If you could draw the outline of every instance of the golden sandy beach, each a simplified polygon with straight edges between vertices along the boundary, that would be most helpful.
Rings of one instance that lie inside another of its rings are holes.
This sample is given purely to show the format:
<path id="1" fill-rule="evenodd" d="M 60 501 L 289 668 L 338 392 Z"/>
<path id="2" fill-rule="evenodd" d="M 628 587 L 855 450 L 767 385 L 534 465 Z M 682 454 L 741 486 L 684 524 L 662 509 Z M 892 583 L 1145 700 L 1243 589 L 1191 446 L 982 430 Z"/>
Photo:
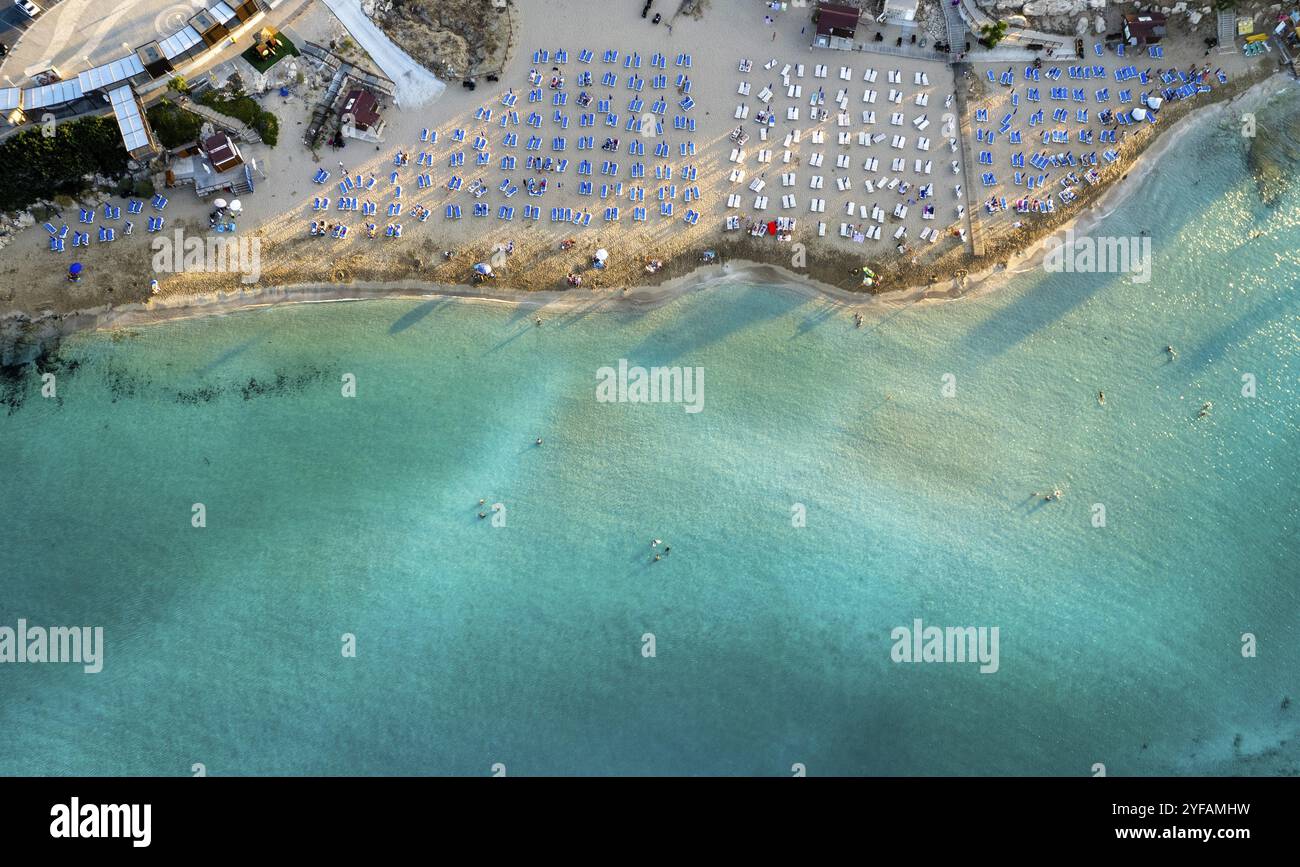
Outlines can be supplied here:
<path id="1" fill-rule="evenodd" d="M 749 261 L 779 267 L 786 278 L 851 301 L 862 295 L 861 267 L 869 264 L 884 280 L 871 289 L 886 300 L 957 296 L 968 289 L 970 276 L 999 271 L 1048 233 L 1080 218 L 1135 169 L 1138 154 L 1184 117 L 1266 78 L 1274 65 L 1236 54 L 1209 58 L 1231 75 L 1231 83 L 1197 99 L 1168 104 L 1157 123 L 1128 126 L 1115 146 L 1119 160 L 1097 166 L 1102 183 L 1078 186 L 1079 198 L 1049 214 L 988 213 L 981 207 L 980 166 L 966 165 L 951 140 L 972 134 L 981 108 L 994 119 L 1009 110 L 1009 91 L 1025 91 L 1021 63 L 1001 62 L 952 67 L 937 61 L 878 53 L 808 48 L 808 9 L 792 8 L 765 24 L 766 4 L 751 0 L 711 0 L 699 16 L 669 15 L 658 27 L 639 17 L 639 4 L 590 0 L 522 0 L 510 8 L 513 50 L 496 83 L 480 78 L 474 92 L 451 83 L 435 101 L 415 108 L 384 105 L 384 143 L 307 149 L 301 133 L 317 95 L 309 82 L 285 98 L 269 92 L 261 102 L 281 119 L 279 144 L 244 146 L 262 173 L 239 221 L 239 236 L 258 241 L 258 279 L 220 272 L 155 273 L 149 236 L 142 233 L 78 252 L 88 276 L 76 285 L 64 279 L 65 262 L 50 255 L 38 223 L 0 252 L 0 312 L 33 315 L 114 308 L 135 318 L 142 301 L 166 316 L 303 296 L 287 287 L 311 287 L 318 300 L 393 294 L 418 295 L 439 289 L 518 300 L 536 292 L 547 304 L 565 296 L 569 273 L 583 278 L 569 303 L 588 304 L 598 297 L 655 300 L 687 285 L 703 250 L 715 250 L 733 275 Z M 268 17 L 297 43 L 342 41 L 347 31 L 322 2 L 286 3 Z M 184 187 L 172 190 L 165 233 L 208 236 L 208 205 Z M 376 217 L 335 210 L 341 161 L 350 176 L 376 180 L 362 196 L 376 205 Z M 787 217 L 797 222 L 785 241 L 722 228 L 730 215 L 743 226 Z M 1204 59 L 1196 42 L 1170 34 L 1161 65 L 1186 68 Z M 624 126 L 662 97 L 663 135 L 642 137 Z M 500 181 L 546 176 L 545 196 L 505 195 Z M 524 171 L 528 154 L 571 161 L 565 173 Z M 309 236 L 308 226 L 317 219 L 349 226 L 346 239 Z M 990 147 L 998 175 L 1011 175 L 1006 166 L 1014 147 L 1003 137 Z M 586 227 L 549 220 L 556 206 L 591 215 Z M 469 288 L 475 262 L 494 261 L 497 279 Z M 579 127 L 578 92 L 592 95 L 595 126 Z M 842 227 L 883 229 L 881 240 L 841 237 Z M 564 74 L 567 105 L 557 108 L 548 78 Z M 475 167 L 472 143 L 481 134 L 491 159 Z M 989 84 L 988 71 L 1016 73 L 1012 87 Z M 660 190 L 672 188 L 673 216 L 661 216 Z M 593 269 L 590 257 L 602 247 L 611 253 L 607 269 Z M 514 109 L 524 122 L 502 128 L 501 114 Z M 488 191 L 479 201 L 466 190 L 479 177 Z M 499 161 L 506 153 L 518 159 L 517 171 L 501 171 Z M 729 135 L 739 124 L 749 138 L 739 149 Z M 629 156 L 628 145 L 641 137 L 647 156 Z M 644 161 L 646 178 L 629 177 L 633 161 Z M 984 256 L 971 256 L 971 233 L 979 235 Z M 401 238 L 386 238 L 385 225 L 402 223 Z M 755 120 L 762 110 L 777 118 L 765 130 Z M 607 137 L 620 139 L 618 153 L 600 150 Z M 523 220 L 526 204 L 540 208 L 541 219 Z M 1110 56 L 1095 61 L 1110 70 L 1126 62 Z M 694 131 L 673 128 L 678 115 L 694 122 Z M 424 223 L 410 212 L 416 203 L 431 211 Z M 653 176 L 660 164 L 678 173 L 669 180 Z M 507 131 L 519 136 L 514 150 L 502 147 Z M 464 168 L 447 166 L 456 152 L 466 154 Z M 461 206 L 462 219 L 444 218 L 450 204 Z M 593 137 L 594 149 L 575 149 L 582 135 Z M 449 192 L 446 181 L 455 174 L 466 186 Z M 313 211 L 316 197 L 330 199 L 330 210 Z M 575 173 L 582 159 L 593 163 L 590 176 Z M 611 175 L 599 171 L 606 160 L 622 163 Z M 420 141 L 425 129 L 439 133 L 435 145 Z M 324 185 L 311 182 L 321 168 L 332 173 Z M 651 150 L 662 142 L 669 156 L 656 161 Z M 478 201 L 489 209 L 486 218 L 470 214 Z M 956 95 L 965 96 L 966 113 L 958 119 Z M 664 264 L 652 275 L 644 267 L 651 258 Z M 566 137 L 566 151 L 551 150 L 557 136 Z M 589 65 L 577 61 L 584 48 L 595 54 Z M 577 86 L 582 71 L 592 72 L 592 84 Z M 390 218 L 388 208 L 400 200 L 403 214 Z M 525 149 L 530 135 L 540 138 L 538 151 Z M 700 215 L 694 226 L 682 219 L 689 209 Z M 160 295 L 150 300 L 150 281 L 157 278 Z M 554 122 L 560 112 L 571 118 L 567 129 Z M 502 207 L 514 208 L 513 220 L 499 219 Z M 618 220 L 604 219 L 608 207 L 619 207 Z M 376 223 L 377 238 L 366 238 L 367 222 Z M 553 63 L 560 48 L 569 54 L 564 65 Z M 679 75 L 690 78 L 688 94 L 678 86 Z M 698 200 L 684 201 L 688 188 L 698 188 Z M 631 77 L 642 80 L 641 91 L 627 88 Z M 112 315 L 75 321 L 116 322 Z M 492 255 L 509 242 L 510 256 Z M 399 151 L 410 161 L 394 169 Z M 426 151 L 431 165 L 416 165 Z"/>

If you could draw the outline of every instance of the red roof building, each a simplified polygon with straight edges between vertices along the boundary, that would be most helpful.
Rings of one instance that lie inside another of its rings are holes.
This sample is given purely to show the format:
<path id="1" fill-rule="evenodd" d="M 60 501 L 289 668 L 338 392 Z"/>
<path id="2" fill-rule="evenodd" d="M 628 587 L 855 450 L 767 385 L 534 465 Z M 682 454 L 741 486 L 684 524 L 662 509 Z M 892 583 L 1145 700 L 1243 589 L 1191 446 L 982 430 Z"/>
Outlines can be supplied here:
<path id="1" fill-rule="evenodd" d="M 223 173 L 243 163 L 241 152 L 227 133 L 217 133 L 207 139 L 203 143 L 203 150 L 217 173 Z"/>
<path id="2" fill-rule="evenodd" d="M 348 93 L 340 110 L 340 117 L 345 123 L 349 121 L 356 129 L 367 130 L 379 124 L 380 120 L 377 98 L 367 90 L 355 89 Z"/>

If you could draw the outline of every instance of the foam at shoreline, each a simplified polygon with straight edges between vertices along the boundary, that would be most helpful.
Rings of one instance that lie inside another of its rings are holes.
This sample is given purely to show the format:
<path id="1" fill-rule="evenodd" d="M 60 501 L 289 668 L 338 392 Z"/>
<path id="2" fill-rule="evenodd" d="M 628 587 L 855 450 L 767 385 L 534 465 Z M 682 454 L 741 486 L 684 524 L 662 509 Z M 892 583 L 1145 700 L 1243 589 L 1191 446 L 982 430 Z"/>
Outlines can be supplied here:
<path id="1" fill-rule="evenodd" d="M 1291 78 L 1278 72 L 1229 99 L 1213 103 L 1176 121 L 1136 158 L 1124 181 L 1113 184 L 1088 208 L 1003 262 L 967 276 L 960 292 L 917 284 L 879 294 L 852 292 L 778 265 L 734 258 L 719 265 L 699 265 L 690 272 L 657 285 L 603 288 L 594 293 L 579 289 L 530 292 L 520 291 L 488 292 L 466 284 L 433 283 L 414 280 L 390 282 L 356 281 L 340 285 L 309 283 L 225 292 L 159 297 L 146 302 L 103 306 L 41 317 L 15 311 L 0 318 L 0 358 L 10 358 L 17 340 L 32 340 L 21 326 L 34 323 L 43 329 L 39 341 L 51 344 L 78 332 L 128 328 L 298 304 L 338 303 L 377 300 L 425 300 L 436 298 L 563 310 L 583 309 L 588 312 L 658 307 L 683 295 L 726 283 L 745 281 L 825 299 L 845 307 L 896 306 L 954 300 L 994 292 L 1014 276 L 1038 266 L 1046 252 L 1042 240 L 1068 230 L 1086 233 L 1106 219 L 1140 188 L 1159 160 L 1189 133 L 1226 114 L 1229 109 L 1252 108 L 1295 85 Z M 38 346 L 14 363 L 24 364 L 41 355 L 50 346 Z"/>

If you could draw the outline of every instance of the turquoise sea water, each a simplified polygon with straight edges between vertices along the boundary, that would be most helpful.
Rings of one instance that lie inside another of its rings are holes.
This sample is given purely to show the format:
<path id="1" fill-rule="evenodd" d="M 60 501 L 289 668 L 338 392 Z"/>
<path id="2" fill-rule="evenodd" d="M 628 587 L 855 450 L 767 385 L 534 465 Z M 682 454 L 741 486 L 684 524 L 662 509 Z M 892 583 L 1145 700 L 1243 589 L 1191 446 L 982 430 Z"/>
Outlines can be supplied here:
<path id="1" fill-rule="evenodd" d="M 75 338 L 62 347 L 56 402 L 27 381 L 0 427 L 5 486 L 0 523 L 0 624 L 103 625 L 104 671 L 90 676 L 74 665 L 0 664 L 0 774 L 186 774 L 199 762 L 212 774 L 485 774 L 499 761 L 513 774 L 786 774 L 799 762 L 812 774 L 1063 774 L 1252 773 L 1297 773 L 1300 687 L 1300 430 L 1300 185 L 1271 208 L 1261 205 L 1233 130 L 1208 128 L 1187 138 L 1098 234 L 1154 236 L 1153 281 L 1142 286 L 1121 275 L 1022 275 L 995 293 L 954 303 L 881 309 L 856 330 L 849 315 L 783 288 L 719 283 L 650 312 L 544 314 L 446 301 L 308 305 Z M 970 664 L 894 664 L 889 632 L 918 618 L 935 625 L 1000 627 L 1000 671 L 983 676 Z M 596 370 L 619 361 L 704 368 L 704 410 L 596 402 Z M 477 518 L 479 500 L 505 504 L 505 527 Z M 651 563 L 653 537 L 673 547 L 663 562 Z M 207 527 L 191 527 L 191 504 L 206 505 Z M 1242 633 L 1256 636 L 1258 656 L 1242 658 Z M 356 375 L 357 397 L 340 396 L 345 373 Z M 356 635 L 356 658 L 341 655 L 343 634 Z M 1030 495 L 1056 487 L 1066 496 L 1051 504 Z M 792 527 L 793 504 L 806 506 L 807 527 Z M 1255 375 L 1257 396 L 1241 395 L 1243 373 Z M 656 656 L 642 656 L 643 634 L 655 635 Z M 1106 527 L 1093 527 L 1094 503 L 1105 506 Z"/>

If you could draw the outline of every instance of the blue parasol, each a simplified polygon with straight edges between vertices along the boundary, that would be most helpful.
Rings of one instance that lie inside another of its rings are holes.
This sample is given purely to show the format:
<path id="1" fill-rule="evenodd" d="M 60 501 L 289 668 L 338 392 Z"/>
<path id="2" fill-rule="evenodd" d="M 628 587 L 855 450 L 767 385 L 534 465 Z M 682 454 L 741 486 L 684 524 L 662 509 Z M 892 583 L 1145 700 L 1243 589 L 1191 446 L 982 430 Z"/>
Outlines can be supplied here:
<path id="1" fill-rule="evenodd" d="M 80 274 L 83 269 L 81 262 L 76 262 L 71 264 L 69 268 L 69 273 L 73 275 Z"/>

